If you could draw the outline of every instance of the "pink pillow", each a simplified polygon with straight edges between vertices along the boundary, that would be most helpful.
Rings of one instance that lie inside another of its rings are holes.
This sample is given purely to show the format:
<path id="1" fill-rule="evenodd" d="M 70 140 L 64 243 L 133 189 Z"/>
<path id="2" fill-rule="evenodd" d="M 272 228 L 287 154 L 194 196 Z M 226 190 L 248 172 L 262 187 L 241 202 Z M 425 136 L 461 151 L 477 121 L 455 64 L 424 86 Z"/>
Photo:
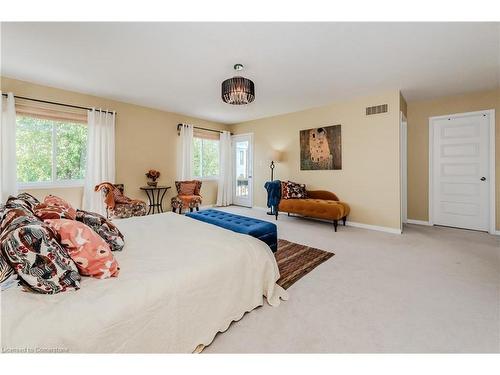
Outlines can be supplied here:
<path id="1" fill-rule="evenodd" d="M 86 225 L 78 221 L 63 219 L 44 220 L 45 222 L 59 234 L 62 246 L 66 249 L 78 268 L 81 275 L 85 276 L 89 276 L 101 279 L 118 276 L 119 270 L 119 266 L 112 253 L 109 246 L 99 235 Z"/>
<path id="2" fill-rule="evenodd" d="M 48 206 L 51 207 L 63 207 L 64 209 L 64 216 L 60 217 L 62 218 L 66 218 L 74 220 L 76 219 L 76 210 L 65 200 L 59 197 L 53 195 L 50 195 L 46 196 L 43 203 Z M 48 217 L 47 217 L 46 219 L 52 219 Z"/>

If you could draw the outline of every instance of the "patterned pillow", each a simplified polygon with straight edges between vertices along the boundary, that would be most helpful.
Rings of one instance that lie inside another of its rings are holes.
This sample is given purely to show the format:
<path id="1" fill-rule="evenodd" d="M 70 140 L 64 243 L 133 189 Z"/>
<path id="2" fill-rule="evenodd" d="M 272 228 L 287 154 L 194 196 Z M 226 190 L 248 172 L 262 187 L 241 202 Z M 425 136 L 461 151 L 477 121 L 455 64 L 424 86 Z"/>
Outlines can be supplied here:
<path id="1" fill-rule="evenodd" d="M 0 290 L 4 290 L 13 285 L 16 280 L 17 280 L 17 276 L 14 271 L 12 267 L 6 260 L 0 250 Z"/>
<path id="2" fill-rule="evenodd" d="M 285 199 L 302 199 L 306 198 L 306 189 L 305 184 L 299 184 L 291 181 L 287 181 L 285 184 L 284 191 L 282 191 L 282 198 Z"/>
<path id="3" fill-rule="evenodd" d="M 82 210 L 77 210 L 76 216 L 76 220 L 81 222 L 88 226 L 92 229 L 98 234 L 107 242 L 110 247 L 112 251 L 121 251 L 124 246 L 124 238 L 123 234 L 119 231 L 117 227 L 104 217 L 99 214 Z"/>
<path id="4" fill-rule="evenodd" d="M 17 197 L 11 196 L 10 195 L 6 202 L 5 207 L 8 208 L 22 208 L 33 213 L 33 209 L 31 203 L 23 199 Z"/>
<path id="5" fill-rule="evenodd" d="M 20 205 L 11 205 L 11 207 L 6 207 L 3 211 L 2 217 L 0 219 L 0 235 L 7 231 L 12 230 L 11 225 L 19 226 L 27 220 L 29 222 L 34 221 L 38 221 L 38 219 L 34 217 L 33 212 Z"/>
<path id="6" fill-rule="evenodd" d="M 196 188 L 196 182 L 183 182 L 182 184 L 181 182 L 180 188 L 179 195 L 194 195 Z"/>
<path id="7" fill-rule="evenodd" d="M 62 218 L 74 220 L 76 217 L 76 211 L 72 210 L 75 212 L 70 211 L 65 207 L 58 205 L 49 205 L 45 203 L 40 203 L 35 207 L 34 212 L 35 215 L 42 220 L 53 219 L 64 219 Z"/>
<path id="8" fill-rule="evenodd" d="M 118 276 L 119 270 L 118 264 L 112 253 L 108 244 L 99 235 L 86 225 L 78 221 L 63 219 L 58 219 L 54 220 L 47 220 L 44 222 L 58 233 L 62 245 L 66 249 L 78 268 L 80 274 L 84 276 L 89 276 L 101 279 Z"/>
<path id="9" fill-rule="evenodd" d="M 76 211 L 68 202 L 61 198 L 53 195 L 49 195 L 45 197 L 44 202 L 39 204 L 34 208 L 36 216 L 40 217 L 42 220 L 49 219 L 55 219 L 62 218 L 74 220 L 76 219 Z"/>
<path id="10" fill-rule="evenodd" d="M 17 200 L 21 200 L 33 211 L 36 205 L 40 203 L 40 201 L 36 198 L 30 194 L 26 192 L 25 192 L 18 194 L 17 199 Z"/>
<path id="11" fill-rule="evenodd" d="M 4 233 L 0 238 L 0 247 L 5 258 L 17 273 L 22 284 L 32 291 L 45 294 L 53 294 L 72 289 L 79 289 L 81 277 L 76 266 L 65 250 L 58 242 L 53 231 L 46 225 L 40 222 L 33 222 Z"/>

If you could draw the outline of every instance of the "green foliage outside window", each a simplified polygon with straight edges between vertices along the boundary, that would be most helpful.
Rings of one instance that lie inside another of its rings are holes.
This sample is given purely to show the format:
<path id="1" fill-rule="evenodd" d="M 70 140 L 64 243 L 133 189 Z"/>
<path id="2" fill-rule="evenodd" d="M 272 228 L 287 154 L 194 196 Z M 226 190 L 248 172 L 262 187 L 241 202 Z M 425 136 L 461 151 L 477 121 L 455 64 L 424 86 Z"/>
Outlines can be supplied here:
<path id="1" fill-rule="evenodd" d="M 200 178 L 205 177 L 215 177 L 219 175 L 219 141 L 215 140 L 200 138 L 193 138 L 193 176 Z"/>
<path id="2" fill-rule="evenodd" d="M 16 143 L 17 170 L 18 182 L 23 183 L 60 181 L 84 179 L 85 171 L 87 134 L 87 128 L 85 124 L 36 118 L 27 116 L 17 116 Z M 56 176 L 53 181 L 52 175 Z"/>

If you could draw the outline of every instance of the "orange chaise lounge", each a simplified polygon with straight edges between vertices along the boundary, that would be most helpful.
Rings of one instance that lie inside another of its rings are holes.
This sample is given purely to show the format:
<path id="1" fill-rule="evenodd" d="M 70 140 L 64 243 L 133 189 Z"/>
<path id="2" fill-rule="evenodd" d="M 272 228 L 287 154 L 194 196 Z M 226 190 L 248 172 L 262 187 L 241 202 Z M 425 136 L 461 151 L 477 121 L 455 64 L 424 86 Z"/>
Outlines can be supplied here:
<path id="1" fill-rule="evenodd" d="M 345 227 L 346 219 L 350 212 L 350 208 L 348 204 L 339 200 L 339 198 L 332 192 L 321 190 L 316 190 L 314 191 L 307 191 L 307 198 L 293 199 L 281 199 L 278 208 L 278 212 L 286 212 L 289 214 L 295 214 L 306 217 L 329 220 L 333 220 L 334 228 L 337 232 L 338 221 L 342 220 Z"/>

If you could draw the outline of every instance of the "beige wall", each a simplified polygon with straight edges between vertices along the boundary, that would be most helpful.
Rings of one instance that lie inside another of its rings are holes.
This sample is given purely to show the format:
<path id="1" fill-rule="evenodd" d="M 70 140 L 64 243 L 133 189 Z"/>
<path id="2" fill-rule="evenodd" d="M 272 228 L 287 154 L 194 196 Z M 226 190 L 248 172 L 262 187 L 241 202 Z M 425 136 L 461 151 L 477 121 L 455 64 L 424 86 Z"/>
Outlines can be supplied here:
<path id="1" fill-rule="evenodd" d="M 399 91 L 395 90 L 370 97 L 336 103 L 328 106 L 237 124 L 231 128 L 235 134 L 254 133 L 254 206 L 266 207 L 266 193 L 263 186 L 270 177 L 269 163 L 272 149 L 283 150 L 285 159 L 275 167 L 275 178 L 284 180 L 288 179 L 304 183 L 311 189 L 324 189 L 333 191 L 339 195 L 340 199 L 349 203 L 351 207 L 350 221 L 373 225 L 400 229 L 399 119 L 400 99 Z M 299 130 L 336 124 L 342 124 L 342 170 L 324 171 L 300 171 Z M 365 107 L 385 103 L 389 105 L 389 113 L 370 116 L 365 116 Z"/>
<path id="2" fill-rule="evenodd" d="M 500 89 L 491 91 L 479 92 L 463 95 L 446 97 L 429 100 L 408 103 L 408 219 L 428 221 L 428 187 L 429 181 L 428 177 L 429 171 L 428 167 L 429 159 L 429 140 L 428 125 L 429 117 L 443 115 L 491 109 L 496 109 L 496 228 L 500 229 Z"/>
<path id="3" fill-rule="evenodd" d="M 213 129 L 227 129 L 227 126 L 182 115 L 74 92 L 34 84 L 4 77 L 0 77 L 0 85 L 2 92 L 12 92 L 16 95 L 83 106 L 103 108 L 117 111 L 116 126 L 116 183 L 125 183 L 125 194 L 131 197 L 147 200 L 146 195 L 138 188 L 146 184 L 145 172 L 150 168 L 158 169 L 161 173 L 159 184 L 173 186 L 164 200 L 164 208 L 169 210 L 169 202 L 175 191 L 174 183 L 176 175 L 176 150 L 178 139 L 176 128 L 178 123 L 187 123 Z M 29 191 L 40 198 L 50 192 L 56 193 L 67 199 L 77 207 L 81 206 L 82 188 L 62 188 L 64 189 L 36 190 Z M 217 188 L 217 181 L 204 181 L 202 191 L 204 205 L 214 204 L 216 200 Z"/>

